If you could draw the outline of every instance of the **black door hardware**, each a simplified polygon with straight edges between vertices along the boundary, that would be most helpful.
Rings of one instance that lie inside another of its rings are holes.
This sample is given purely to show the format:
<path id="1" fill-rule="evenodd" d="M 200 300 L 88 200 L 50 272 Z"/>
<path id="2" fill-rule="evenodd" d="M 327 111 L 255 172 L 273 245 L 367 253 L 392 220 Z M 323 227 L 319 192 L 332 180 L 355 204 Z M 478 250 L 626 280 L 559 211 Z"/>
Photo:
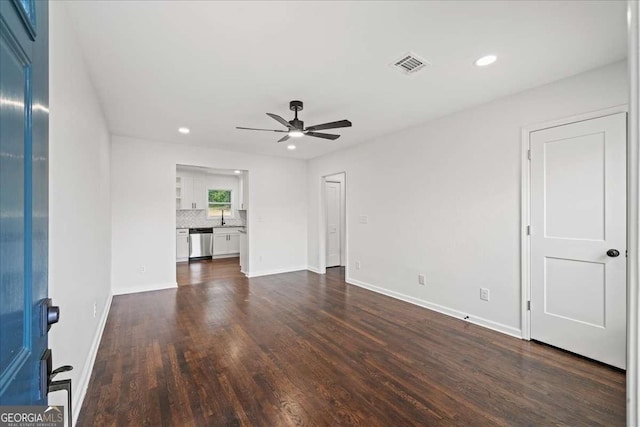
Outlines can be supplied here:
<path id="1" fill-rule="evenodd" d="M 41 310 L 41 334 L 44 335 L 50 330 L 51 325 L 58 322 L 60 318 L 60 308 L 57 306 L 53 306 L 51 298 L 47 298 L 42 300 L 40 304 Z"/>
<path id="2" fill-rule="evenodd" d="M 605 253 L 610 257 L 617 257 L 621 254 L 620 253 L 618 250 L 614 249 L 610 249 Z"/>
<path id="3" fill-rule="evenodd" d="M 72 394 L 71 379 L 57 380 L 53 382 L 53 378 L 58 374 L 70 371 L 74 368 L 69 365 L 65 365 L 53 370 L 52 367 L 52 357 L 51 350 L 47 349 L 41 358 L 40 363 L 40 391 L 42 399 L 50 393 L 62 390 L 67 390 L 68 427 L 72 427 L 73 420 L 72 417 Z"/>

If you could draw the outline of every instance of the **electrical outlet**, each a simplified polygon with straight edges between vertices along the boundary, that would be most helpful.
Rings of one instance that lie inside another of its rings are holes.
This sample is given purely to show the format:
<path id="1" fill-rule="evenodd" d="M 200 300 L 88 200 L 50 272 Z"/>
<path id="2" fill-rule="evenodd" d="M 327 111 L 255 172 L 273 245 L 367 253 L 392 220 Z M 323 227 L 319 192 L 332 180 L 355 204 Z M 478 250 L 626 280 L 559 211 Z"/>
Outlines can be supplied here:
<path id="1" fill-rule="evenodd" d="M 360 261 L 356 261 L 355 264 L 355 266 L 356 270 L 360 270 L 361 266 L 361 265 Z"/>
<path id="2" fill-rule="evenodd" d="M 480 288 L 480 299 L 485 301 L 489 301 L 490 299 L 490 293 L 489 289 L 485 288 Z"/>
<path id="3" fill-rule="evenodd" d="M 368 222 L 368 216 L 366 215 L 363 215 L 359 216 L 359 223 L 362 224 L 367 224 Z"/>
<path id="4" fill-rule="evenodd" d="M 93 304 L 93 316 L 94 318 L 97 317 L 97 304 L 95 301 Z"/>
<path id="5" fill-rule="evenodd" d="M 419 274 L 418 277 L 418 284 L 421 285 L 425 285 L 426 283 L 426 279 L 424 274 Z"/>
<path id="6" fill-rule="evenodd" d="M 142 273 L 146 273 L 146 266 L 142 265 L 141 267 L 140 265 L 140 272 Z"/>

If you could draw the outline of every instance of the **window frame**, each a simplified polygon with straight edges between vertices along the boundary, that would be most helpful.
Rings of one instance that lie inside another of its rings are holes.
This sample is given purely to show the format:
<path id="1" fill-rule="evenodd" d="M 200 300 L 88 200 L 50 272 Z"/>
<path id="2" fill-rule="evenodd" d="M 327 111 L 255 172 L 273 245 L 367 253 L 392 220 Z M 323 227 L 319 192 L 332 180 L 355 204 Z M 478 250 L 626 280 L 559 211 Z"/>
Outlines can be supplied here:
<path id="1" fill-rule="evenodd" d="M 215 187 L 206 187 L 206 213 L 207 219 L 220 219 L 223 215 L 210 215 L 210 205 L 230 205 L 230 212 L 229 216 L 225 216 L 225 218 L 235 218 L 235 211 L 234 190 L 230 188 Z M 230 202 L 209 202 L 209 191 L 228 191 L 229 193 Z"/>

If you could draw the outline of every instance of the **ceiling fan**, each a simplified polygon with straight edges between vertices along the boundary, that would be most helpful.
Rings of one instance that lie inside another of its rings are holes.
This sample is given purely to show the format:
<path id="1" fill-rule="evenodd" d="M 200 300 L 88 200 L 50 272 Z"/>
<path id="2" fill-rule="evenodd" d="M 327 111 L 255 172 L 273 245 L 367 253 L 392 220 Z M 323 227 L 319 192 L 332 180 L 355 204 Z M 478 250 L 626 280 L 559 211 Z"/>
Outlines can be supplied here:
<path id="1" fill-rule="evenodd" d="M 310 136 L 320 138 L 333 140 L 338 139 L 340 135 L 316 132 L 316 131 L 321 130 L 334 129 L 338 128 L 351 127 L 352 123 L 348 120 L 343 120 L 316 125 L 305 128 L 304 122 L 298 119 L 298 111 L 303 111 L 303 102 L 298 100 L 294 100 L 289 102 L 290 110 L 295 111 L 295 116 L 293 120 L 287 121 L 279 115 L 268 113 L 266 114 L 286 127 L 288 130 L 281 130 L 239 127 L 235 127 L 238 129 L 247 130 L 268 131 L 287 134 L 276 142 L 284 142 L 291 138 L 306 136 Z"/>

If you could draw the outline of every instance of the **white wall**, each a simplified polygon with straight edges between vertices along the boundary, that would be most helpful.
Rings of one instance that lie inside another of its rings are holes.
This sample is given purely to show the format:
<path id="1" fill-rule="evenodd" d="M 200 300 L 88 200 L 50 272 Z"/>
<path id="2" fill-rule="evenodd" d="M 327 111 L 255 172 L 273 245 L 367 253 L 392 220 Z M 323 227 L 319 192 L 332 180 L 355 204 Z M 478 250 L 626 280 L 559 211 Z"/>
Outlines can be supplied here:
<path id="1" fill-rule="evenodd" d="M 60 2 L 50 2 L 50 155 L 49 198 L 50 202 L 49 241 L 49 292 L 54 304 L 61 307 L 61 321 L 50 329 L 49 341 L 53 354 L 54 367 L 65 364 L 73 365 L 75 370 L 67 374 L 73 381 L 74 409 L 77 416 L 89 378 L 91 367 L 110 299 L 110 256 L 111 224 L 109 179 L 110 137 L 94 88 L 90 80 L 64 4 Z M 66 395 L 62 392 L 50 394 L 50 404 L 66 404 Z M 94 318 L 94 303 L 98 311 Z"/>
<path id="2" fill-rule="evenodd" d="M 308 169 L 308 201 L 309 217 L 308 264 L 313 270 L 321 267 L 324 248 L 320 211 L 321 176 L 342 171 L 347 173 L 348 280 L 357 284 L 376 287 L 381 291 L 453 314 L 471 316 L 470 320 L 516 335 L 520 334 L 520 177 L 521 126 L 556 119 L 627 103 L 626 63 L 621 62 L 435 120 L 424 125 L 378 139 L 354 148 L 311 160 Z M 491 302 L 479 300 L 479 287 L 490 288 Z M 426 274 L 427 286 L 418 286 L 416 276 L 421 273 Z M 369 215 L 369 224 L 358 223 L 359 215 Z M 355 270 L 355 261 L 361 261 L 361 270 Z"/>
<path id="3" fill-rule="evenodd" d="M 112 211 L 112 287 L 115 294 L 176 286 L 175 247 L 175 187 L 176 165 L 190 165 L 222 169 L 250 170 L 250 182 L 248 218 L 251 276 L 306 268 L 307 254 L 306 165 L 305 161 L 232 152 L 193 146 L 183 146 L 112 135 L 111 183 Z M 141 272 L 141 266 L 145 266 L 146 272 Z"/>

